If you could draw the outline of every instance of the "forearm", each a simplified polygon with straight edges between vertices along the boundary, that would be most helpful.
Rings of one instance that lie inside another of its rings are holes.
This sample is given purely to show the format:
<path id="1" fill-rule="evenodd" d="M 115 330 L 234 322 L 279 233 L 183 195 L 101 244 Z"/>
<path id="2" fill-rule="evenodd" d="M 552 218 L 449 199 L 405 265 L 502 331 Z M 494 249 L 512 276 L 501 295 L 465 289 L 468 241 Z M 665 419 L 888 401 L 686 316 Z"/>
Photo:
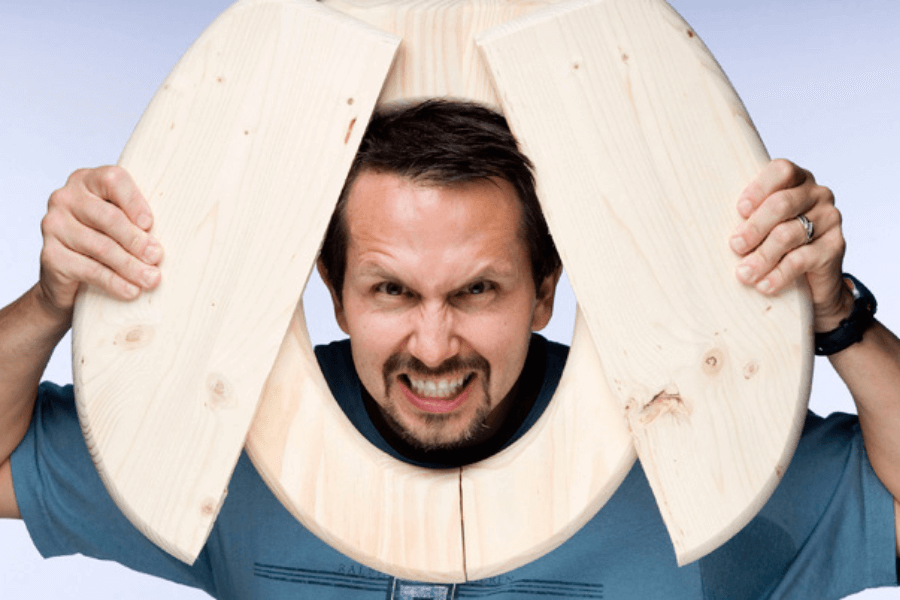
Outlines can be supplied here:
<path id="1" fill-rule="evenodd" d="M 24 436 L 29 425 L 40 378 L 54 349 L 69 328 L 71 321 L 71 312 L 58 310 L 42 300 L 39 286 L 35 286 L 14 302 L 0 311 L 0 464 L 9 456 Z"/>
<path id="2" fill-rule="evenodd" d="M 856 404 L 868 456 L 873 469 L 895 498 L 900 498 L 900 340 L 877 321 L 866 332 L 862 341 L 830 357 L 831 363 L 848 387 Z"/>

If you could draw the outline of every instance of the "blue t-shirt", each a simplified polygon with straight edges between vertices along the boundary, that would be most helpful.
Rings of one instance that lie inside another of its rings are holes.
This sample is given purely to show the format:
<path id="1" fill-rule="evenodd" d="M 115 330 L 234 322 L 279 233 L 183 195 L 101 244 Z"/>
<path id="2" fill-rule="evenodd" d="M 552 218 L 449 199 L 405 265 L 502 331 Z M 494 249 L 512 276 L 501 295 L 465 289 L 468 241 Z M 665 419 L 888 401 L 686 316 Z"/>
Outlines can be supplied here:
<path id="1" fill-rule="evenodd" d="M 267 488 L 244 453 L 240 458 L 230 484 L 228 495 L 208 541 L 194 565 L 186 565 L 154 546 L 125 519 L 107 494 L 87 452 L 75 411 L 72 388 L 42 384 L 30 430 L 11 458 L 17 502 L 34 543 L 44 557 L 77 553 L 116 561 L 134 569 L 205 590 L 219 599 L 335 598 L 359 600 L 481 598 L 505 600 L 569 598 L 650 599 L 840 598 L 864 588 L 896 584 L 893 499 L 869 466 L 856 417 L 836 414 L 824 420 L 810 413 L 795 457 L 775 493 L 753 521 L 722 547 L 697 562 L 677 568 L 673 550 L 643 471 L 637 463 L 605 507 L 564 545 L 529 564 L 498 577 L 454 585 L 404 581 L 360 565 L 323 543 L 292 517 Z M 316 349 L 324 375 L 347 416 L 374 445 L 390 451 L 366 414 L 347 341 Z M 536 401 L 514 438 L 533 424 L 551 398 L 564 364 L 566 347 L 540 340 L 546 347 L 544 381 Z"/>

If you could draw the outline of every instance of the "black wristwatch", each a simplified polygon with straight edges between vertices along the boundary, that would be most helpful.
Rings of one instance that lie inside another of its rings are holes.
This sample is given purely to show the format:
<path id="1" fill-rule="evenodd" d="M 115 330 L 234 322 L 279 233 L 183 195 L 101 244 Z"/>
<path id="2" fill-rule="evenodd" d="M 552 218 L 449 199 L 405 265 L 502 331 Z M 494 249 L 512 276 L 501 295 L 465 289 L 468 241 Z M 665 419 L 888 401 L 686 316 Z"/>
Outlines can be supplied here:
<path id="1" fill-rule="evenodd" d="M 837 328 L 831 331 L 815 334 L 815 354 L 825 356 L 835 354 L 862 340 L 863 334 L 872 324 L 877 307 L 877 302 L 870 290 L 852 275 L 844 273 L 843 278 L 850 281 L 853 285 L 852 293 L 854 298 L 854 304 L 852 312 L 848 317 L 841 321 Z"/>

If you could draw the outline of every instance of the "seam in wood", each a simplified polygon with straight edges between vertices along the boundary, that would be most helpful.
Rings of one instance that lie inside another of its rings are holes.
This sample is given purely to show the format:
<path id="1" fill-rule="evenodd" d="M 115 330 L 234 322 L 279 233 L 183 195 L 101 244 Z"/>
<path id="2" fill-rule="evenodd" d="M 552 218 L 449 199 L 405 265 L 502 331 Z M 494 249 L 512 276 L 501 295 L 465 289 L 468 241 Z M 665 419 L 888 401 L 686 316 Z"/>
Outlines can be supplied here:
<path id="1" fill-rule="evenodd" d="M 463 580 L 468 583 L 469 579 L 467 569 L 466 547 L 464 499 L 463 490 L 463 469 L 461 466 L 458 470 L 459 484 L 459 497 L 460 519 L 461 548 L 462 556 L 462 562 Z"/>

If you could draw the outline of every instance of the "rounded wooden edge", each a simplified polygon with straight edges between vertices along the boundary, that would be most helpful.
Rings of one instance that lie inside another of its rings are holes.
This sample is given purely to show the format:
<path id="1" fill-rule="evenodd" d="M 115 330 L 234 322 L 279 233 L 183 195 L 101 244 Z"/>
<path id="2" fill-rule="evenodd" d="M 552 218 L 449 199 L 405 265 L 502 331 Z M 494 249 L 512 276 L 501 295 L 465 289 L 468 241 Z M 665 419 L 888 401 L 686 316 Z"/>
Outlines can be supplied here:
<path id="1" fill-rule="evenodd" d="M 807 283 L 803 282 L 784 292 L 783 302 L 795 310 L 798 317 L 796 325 L 801 343 L 798 353 L 800 358 L 796 391 L 789 420 L 785 429 L 782 450 L 774 468 L 760 487 L 756 499 L 735 515 L 731 523 L 706 540 L 692 545 L 684 544 L 675 529 L 670 527 L 670 535 L 675 545 L 677 565 L 683 566 L 698 560 L 718 548 L 742 530 L 759 512 L 770 498 L 781 481 L 792 459 L 800 440 L 808 411 L 808 401 L 811 391 L 814 365 L 813 308 Z"/>
<path id="2" fill-rule="evenodd" d="M 175 141 L 203 139 L 209 146 L 222 143 L 197 134 L 197 127 L 227 135 L 236 131 L 237 145 L 245 148 L 250 131 L 235 127 L 234 113 L 248 119 L 254 103 L 264 102 L 258 95 L 244 102 L 208 104 L 207 91 L 287 82 L 304 63 L 324 71 L 330 68 L 308 52 L 325 46 L 307 35 L 308 42 L 285 46 L 274 64 L 268 51 L 274 42 L 296 42 L 299 29 L 316 33 L 340 31 L 330 37 L 348 56 L 356 41 L 366 46 L 361 61 L 342 63 L 348 68 L 329 69 L 350 81 L 356 99 L 329 147 L 340 148 L 344 156 L 328 156 L 328 168 L 341 164 L 349 167 L 361 130 L 350 136 L 356 113 L 368 117 L 399 40 L 311 2 L 288 0 L 240 0 L 227 8 L 201 33 L 176 64 L 147 107 L 119 160 L 154 206 L 154 233 L 167 248 L 168 259 L 162 263 L 164 284 L 133 301 L 124 303 L 86 286 L 77 299 L 73 320 L 73 358 L 76 404 L 84 437 L 102 482 L 125 517 L 154 544 L 184 562 L 192 564 L 201 551 L 216 520 L 255 411 L 257 399 L 303 281 L 278 280 L 279 290 L 254 305 L 266 309 L 261 330 L 267 337 L 239 349 L 246 354 L 220 363 L 249 367 L 233 378 L 228 370 L 185 368 L 177 393 L 167 393 L 162 372 L 141 379 L 128 373 L 147 373 L 146 357 L 132 351 L 184 332 L 173 324 L 175 316 L 203 324 L 211 313 L 225 314 L 227 301 L 242 295 L 240 288 L 217 296 L 219 311 L 193 305 L 188 312 L 175 296 L 200 296 L 205 289 L 191 269 L 196 257 L 172 261 L 176 254 L 191 254 L 184 245 L 167 242 L 186 238 L 170 234 L 189 221 L 182 212 L 172 216 L 171 203 L 160 202 L 160 165 L 188 166 L 189 183 L 210 191 L 214 186 L 198 183 L 209 171 L 247 174 L 248 164 L 241 153 L 230 154 L 232 159 L 207 169 L 206 159 L 177 155 Z M 282 106 L 266 108 L 266 118 L 276 120 L 285 113 L 296 114 L 294 99 L 311 80 L 303 79 L 303 85 L 267 86 L 267 90 Z M 260 158 L 267 145 L 262 133 L 254 138 L 254 160 L 265 163 L 265 182 L 277 187 L 299 171 L 283 169 L 273 178 L 271 163 Z M 317 212 L 278 214 L 279 223 L 315 223 L 324 232 L 331 210 L 321 203 Z M 278 125 L 274 134 L 283 139 L 300 140 L 298 120 Z M 213 78 L 214 68 L 228 70 L 235 55 L 253 68 L 231 70 L 234 76 Z M 196 336 L 193 349 L 228 345 L 227 333 L 213 346 L 204 335 L 211 327 Z M 212 244 L 212 227 L 197 227 L 185 236 Z M 245 232 L 256 229 L 235 217 L 228 225 Z M 346 170 L 330 177 L 336 198 Z M 208 214 L 207 225 L 220 217 L 218 206 Z M 246 325 L 252 321 L 245 311 L 236 322 Z M 229 193 L 240 195 L 240 187 L 228 182 Z M 318 250 L 314 241 L 306 250 L 313 258 Z M 176 356 L 170 346 L 156 355 Z M 185 181 L 176 175 L 165 180 L 166 184 Z M 297 229 L 288 229 L 289 240 L 297 240 Z M 171 198 L 198 200 L 184 194 L 171 194 Z M 231 43 L 231 55 L 217 51 Z M 325 179 L 321 170 L 312 170 L 313 177 Z M 241 242 L 222 234 L 235 248 Z M 235 205 L 253 206 L 245 197 Z M 344 106 L 344 95 L 334 105 Z M 157 396 L 146 401 L 148 391 Z"/>
<path id="3" fill-rule="evenodd" d="M 623 420 L 610 417 L 595 428 L 596 419 L 579 414 L 584 386 L 605 385 L 586 329 L 581 326 L 561 384 L 548 409 L 529 433 L 496 457 L 461 469 L 433 470 L 412 466 L 386 455 L 362 437 L 341 411 L 322 377 L 307 335 L 302 310 L 299 306 L 266 386 L 246 446 L 253 463 L 279 500 L 305 527 L 338 550 L 365 565 L 398 577 L 439 582 L 460 582 L 499 574 L 525 563 L 559 545 L 586 522 L 613 493 L 635 459 Z M 534 486 L 544 490 L 540 502 L 516 506 L 515 498 Z M 608 396 L 598 395 L 593 411 L 613 416 L 616 410 Z M 528 532 L 527 538 L 507 544 L 506 530 Z M 583 481 L 574 491 L 568 483 Z M 597 439 L 609 440 L 598 447 Z"/>
<path id="4" fill-rule="evenodd" d="M 626 422 L 606 381 L 600 360 L 580 309 L 578 309 L 572 343 L 562 376 L 551 402 L 539 421 L 517 442 L 496 455 L 462 470 L 463 507 L 466 536 L 467 573 L 470 579 L 480 579 L 501 574 L 528 563 L 561 545 L 593 517 L 618 488 L 633 466 L 636 454 Z"/>
<path id="5" fill-rule="evenodd" d="M 604 317 L 610 314 L 627 314 L 629 306 L 617 306 L 616 302 L 623 296 L 608 288 L 597 287 L 586 293 L 577 285 L 590 285 L 591 277 L 584 274 L 584 269 L 598 253 L 573 252 L 569 255 L 582 270 L 580 274 L 570 272 L 570 278 L 580 300 L 585 303 L 587 319 L 595 335 L 606 343 L 601 353 L 608 376 L 614 381 L 632 430 L 639 455 L 678 556 L 697 557 L 713 549 L 739 530 L 765 502 L 776 485 L 773 475 L 785 467 L 796 443 L 796 433 L 803 423 L 797 421 L 808 396 L 808 380 L 800 381 L 794 376 L 785 378 L 781 388 L 788 392 L 773 397 L 778 401 L 757 409 L 756 398 L 745 398 L 744 406 L 753 406 L 754 417 L 778 417 L 775 425 L 756 420 L 745 428 L 767 442 L 771 453 L 756 463 L 754 472 L 735 485 L 734 476 L 727 486 L 717 477 L 728 469 L 715 472 L 709 452 L 696 452 L 697 447 L 734 449 L 739 447 L 748 461 L 753 462 L 754 448 L 742 435 L 743 442 L 723 443 L 722 435 L 727 429 L 715 425 L 709 414 L 727 409 L 698 410 L 695 404 L 689 427 L 671 423 L 671 419 L 656 419 L 672 404 L 658 403 L 643 416 L 637 416 L 657 398 L 682 400 L 707 397 L 702 393 L 696 393 L 705 381 L 702 375 L 705 357 L 698 356 L 697 369 L 690 369 L 687 363 L 674 365 L 663 360 L 662 346 L 640 353 L 646 365 L 667 365 L 656 372 L 634 372 L 632 361 L 620 359 L 626 347 L 633 357 L 636 352 L 624 341 L 636 337 L 633 331 L 611 332 Z M 549 20 L 559 17 L 571 20 L 563 46 L 570 47 L 588 43 L 570 36 L 575 29 L 587 33 L 585 15 L 590 11 L 606 11 L 598 20 L 607 16 L 620 31 L 633 33 L 630 37 L 636 47 L 643 37 L 640 32 L 654 19 L 659 27 L 651 45 L 678 44 L 681 55 L 689 54 L 693 69 L 700 74 L 704 86 L 694 88 L 717 92 L 723 101 L 716 107 L 721 123 L 729 123 L 727 135 L 718 135 L 716 139 L 734 140 L 738 149 L 740 169 L 749 168 L 744 184 L 757 174 L 768 159 L 764 149 L 737 95 L 710 53 L 696 35 L 668 4 L 661 0 L 586 0 L 568 3 L 559 11 L 544 11 L 500 28 L 480 38 L 481 46 L 501 43 L 500 37 L 508 33 L 522 34 L 517 40 L 520 50 L 527 46 L 523 29 L 534 25 L 542 28 L 544 48 L 560 47 L 560 40 L 552 37 L 564 29 L 561 22 L 549 24 Z M 809 348 L 798 348 L 799 340 L 808 339 L 807 331 L 801 331 L 799 337 L 793 329 L 799 304 L 784 297 L 769 315 L 772 319 L 777 314 L 790 333 L 782 339 L 784 353 L 768 344 L 763 355 L 773 359 L 777 356 L 791 355 L 790 367 L 800 362 L 797 355 L 809 354 Z M 520 60 L 531 69 L 515 75 L 517 106 L 511 107 L 513 92 L 507 85 L 511 80 L 508 73 L 502 73 L 504 108 L 513 112 L 509 115 L 515 123 L 515 110 L 525 110 L 530 77 L 542 77 L 566 61 L 558 60 L 537 75 L 530 56 Z M 531 140 L 522 131 L 516 131 L 527 148 L 531 144 L 535 151 L 531 156 L 540 171 L 546 174 L 556 157 L 541 156 L 537 149 L 549 147 L 546 142 L 551 135 L 562 136 L 559 132 L 544 131 L 545 137 L 535 134 Z M 720 247 L 728 259 L 709 281 L 720 281 L 719 273 L 731 275 L 737 260 L 720 240 L 714 239 L 709 247 Z M 507 70 L 517 60 L 514 46 L 503 48 L 509 54 L 493 53 L 488 57 L 502 63 L 494 69 Z M 551 108 L 538 102 L 530 103 L 528 110 L 557 110 L 572 115 L 558 96 Z M 566 198 L 596 195 L 579 193 L 563 185 L 556 188 L 558 206 Z M 557 241 L 564 259 L 578 237 L 566 229 L 568 235 Z M 567 162 L 555 182 L 564 181 L 572 169 L 587 169 L 587 165 Z M 632 72 L 621 97 L 633 98 L 637 94 L 631 83 L 642 79 Z M 636 272 L 618 273 L 617 281 L 637 281 Z M 709 319 L 702 301 L 691 307 L 691 311 L 702 310 L 705 318 Z M 717 435 L 721 438 L 704 445 L 696 441 L 702 436 L 707 440 Z M 624 63 L 638 55 L 636 51 L 621 55 Z M 769 312 L 772 307 L 749 306 L 748 314 L 755 314 L 756 307 Z M 540 35 L 533 30 L 528 32 L 528 45 Z M 590 222 L 584 212 L 578 212 L 578 223 Z M 761 296 L 755 296 L 751 305 L 766 305 Z M 530 111 L 528 123 L 540 122 L 535 113 Z M 754 378 L 758 365 L 750 376 L 738 374 L 737 380 Z M 650 81 L 661 74 L 644 73 L 643 79 Z M 667 381 L 679 383 L 670 394 Z M 769 332 L 777 331 L 778 322 L 771 322 Z M 786 405 L 777 410 L 765 410 L 780 403 Z M 673 411 L 674 415 L 690 415 L 689 411 Z M 579 114 L 578 124 L 591 120 Z M 728 214 L 737 218 L 729 201 Z M 548 211 L 548 220 L 553 231 L 554 221 Z M 669 156 L 678 156 L 681 152 L 669 150 Z M 705 478 L 691 476 L 705 471 Z M 736 287 L 742 287 L 734 279 L 728 279 Z M 741 189 L 737 186 L 733 192 L 735 198 Z M 662 34 L 671 35 L 674 39 L 668 41 Z M 615 182 L 624 190 L 630 186 Z M 666 315 L 677 322 L 678 315 Z M 773 366 L 783 369 L 788 363 Z M 664 289 L 659 297 L 668 297 Z M 774 436 L 768 432 L 773 429 L 778 430 Z M 574 16 L 575 9 L 584 13 Z M 641 62 L 635 59 L 631 68 Z M 549 194 L 550 184 L 543 188 Z M 757 292 L 744 289 L 749 295 Z M 649 390 L 646 381 L 653 381 Z M 730 323 L 733 315 L 723 321 Z M 565 146 L 576 147 L 571 141 Z M 705 485 L 694 487 L 699 481 Z M 610 80 L 619 81 L 614 75 Z"/>

